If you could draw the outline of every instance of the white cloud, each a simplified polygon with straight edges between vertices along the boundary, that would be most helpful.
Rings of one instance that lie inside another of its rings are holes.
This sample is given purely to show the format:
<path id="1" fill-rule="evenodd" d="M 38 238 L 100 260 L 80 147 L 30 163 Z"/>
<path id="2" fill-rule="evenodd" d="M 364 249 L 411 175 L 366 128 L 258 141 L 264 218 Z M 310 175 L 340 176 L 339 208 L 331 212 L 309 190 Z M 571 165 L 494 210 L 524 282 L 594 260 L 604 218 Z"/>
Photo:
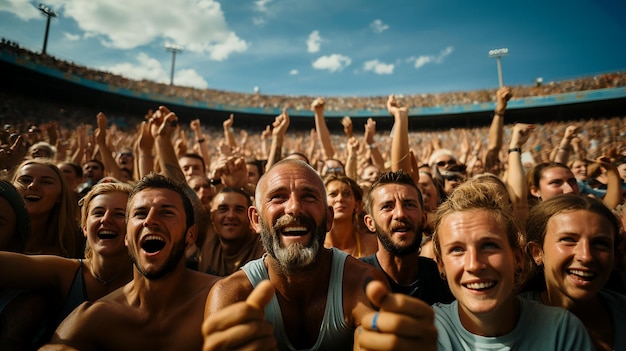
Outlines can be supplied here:
<path id="1" fill-rule="evenodd" d="M 312 63 L 313 68 L 320 70 L 327 70 L 333 72 L 340 71 L 351 64 L 352 60 L 348 57 L 338 54 L 331 54 L 333 55 L 319 57 L 316 61 Z"/>
<path id="2" fill-rule="evenodd" d="M 292 69 L 289 73 L 291 75 L 298 75 L 299 73 L 300 72 L 296 69 Z"/>
<path id="3" fill-rule="evenodd" d="M 454 50 L 453 46 L 448 46 L 437 55 L 423 55 L 416 58 L 413 57 L 408 60 L 414 61 L 415 68 L 418 69 L 422 67 L 427 64 L 432 63 L 441 64 L 445 57 L 449 56 Z"/>
<path id="4" fill-rule="evenodd" d="M 14 14 L 22 20 L 27 21 L 33 19 L 40 18 L 42 15 L 38 9 L 37 6 L 32 3 L 22 0 L 2 0 L 0 3 L 0 11 L 5 11 L 10 12 Z M 57 10 L 54 7 L 53 10 Z"/>
<path id="5" fill-rule="evenodd" d="M 74 41 L 78 41 L 80 39 L 80 35 L 76 34 L 69 33 L 67 32 L 63 32 L 64 36 L 67 40 Z"/>
<path id="6" fill-rule="evenodd" d="M 306 43 L 307 45 L 307 51 L 310 53 L 315 53 L 319 51 L 320 49 L 320 45 L 322 40 L 320 34 L 319 36 L 319 31 L 315 30 L 309 36 Z"/>
<path id="7" fill-rule="evenodd" d="M 383 23 L 380 19 L 377 19 L 372 22 L 369 25 L 372 30 L 376 33 L 381 33 L 390 28 L 389 27 L 389 26 Z"/>
<path id="8" fill-rule="evenodd" d="M 204 78 L 198 74 L 195 70 L 191 69 L 182 69 L 175 72 L 174 81 L 176 85 L 183 86 L 192 87 L 202 89 L 208 88 L 208 84 Z"/>
<path id="9" fill-rule="evenodd" d="M 266 5 L 272 2 L 272 0 L 257 0 L 255 1 L 256 9 L 260 12 L 267 12 L 268 10 Z"/>
<path id="10" fill-rule="evenodd" d="M 79 28 L 84 32 L 83 37 L 97 37 L 103 45 L 120 49 L 132 49 L 140 46 L 164 42 L 172 42 L 192 52 L 207 53 L 211 59 L 219 61 L 228 58 L 230 54 L 247 50 L 248 44 L 235 33 L 229 30 L 220 4 L 214 0 L 140 0 L 126 1 L 94 0 L 48 0 L 55 9 L 59 8 L 61 14 L 76 21 Z"/>
<path id="11" fill-rule="evenodd" d="M 101 69 L 135 80 L 149 80 L 158 82 L 168 84 L 170 79 L 170 71 L 163 68 L 160 62 L 144 53 L 139 53 L 136 57 L 137 62 L 133 63 L 126 62 L 106 67 L 102 67 Z M 181 69 L 175 71 L 174 81 L 176 85 L 200 88 L 208 88 L 208 83 L 194 69 Z"/>
<path id="12" fill-rule="evenodd" d="M 366 71 L 371 71 L 377 74 L 392 74 L 394 69 L 394 64 L 387 64 L 379 61 L 375 59 L 376 60 L 371 60 L 364 63 L 363 68 Z"/>
<path id="13" fill-rule="evenodd" d="M 266 20 L 265 18 L 259 17 L 255 17 L 252 19 L 252 23 L 256 26 L 257 26 L 261 27 L 265 25 L 267 21 Z"/>

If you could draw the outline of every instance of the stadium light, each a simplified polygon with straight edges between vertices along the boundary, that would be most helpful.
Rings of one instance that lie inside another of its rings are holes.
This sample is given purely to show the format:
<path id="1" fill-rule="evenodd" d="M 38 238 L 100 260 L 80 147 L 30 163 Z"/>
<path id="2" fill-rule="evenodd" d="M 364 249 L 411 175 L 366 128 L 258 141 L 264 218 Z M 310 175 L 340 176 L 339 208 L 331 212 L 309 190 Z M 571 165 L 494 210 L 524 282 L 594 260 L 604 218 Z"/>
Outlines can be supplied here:
<path id="1" fill-rule="evenodd" d="M 489 55 L 490 59 L 495 57 L 497 61 L 498 74 L 499 80 L 499 86 L 502 87 L 503 85 L 503 79 L 502 72 L 501 59 L 502 57 L 507 55 L 508 53 L 508 48 L 503 48 L 499 49 L 494 49 L 489 51 Z"/>
<path id="2" fill-rule="evenodd" d="M 175 64 L 175 58 L 177 53 L 183 51 L 182 47 L 177 45 L 166 43 L 165 46 L 165 50 L 172 53 L 171 69 L 170 78 L 170 85 L 173 85 L 174 76 Z"/>
<path id="3" fill-rule="evenodd" d="M 44 37 L 43 49 L 42 50 L 42 55 L 46 54 L 48 38 L 49 30 L 51 19 L 57 17 L 57 16 L 56 12 L 49 7 L 45 5 L 40 3 L 37 8 L 41 11 L 43 15 L 47 17 L 46 26 Z"/>

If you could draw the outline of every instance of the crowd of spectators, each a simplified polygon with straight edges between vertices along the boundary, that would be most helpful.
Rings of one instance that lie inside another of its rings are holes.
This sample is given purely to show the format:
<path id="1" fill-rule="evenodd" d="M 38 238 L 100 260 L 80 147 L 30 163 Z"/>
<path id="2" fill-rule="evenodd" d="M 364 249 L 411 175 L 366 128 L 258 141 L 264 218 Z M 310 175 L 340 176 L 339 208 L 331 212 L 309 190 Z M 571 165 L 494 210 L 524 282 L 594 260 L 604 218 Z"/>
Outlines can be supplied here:
<path id="1" fill-rule="evenodd" d="M 210 105 L 217 105 L 242 108 L 281 108 L 287 105 L 296 110 L 308 110 L 312 96 L 285 96 L 231 92 L 215 89 L 199 89 L 181 86 L 175 86 L 144 80 L 133 80 L 108 72 L 93 69 L 47 55 L 42 55 L 21 47 L 17 43 L 3 39 L 0 42 L 0 50 L 18 56 L 22 59 L 72 75 L 116 88 L 122 88 L 147 94 L 182 98 L 188 100 L 205 102 Z M 614 72 L 555 82 L 539 82 L 534 85 L 512 87 L 516 93 L 513 99 L 581 91 L 626 86 L 626 72 Z M 478 104 L 495 101 L 495 90 L 481 90 L 438 93 L 406 94 L 401 97 L 409 105 L 415 107 L 437 107 L 442 106 Z M 347 96 L 332 97 L 325 97 L 329 111 L 364 110 L 377 110 L 386 104 L 386 96 L 353 97 Z"/>
<path id="2" fill-rule="evenodd" d="M 333 224 L 319 222 L 320 236 L 329 235 L 324 246 L 357 257 L 380 257 L 384 226 L 403 237 L 414 231 L 413 243 L 408 248 L 414 261 L 421 254 L 420 273 L 428 261 L 438 282 L 437 266 L 460 305 L 464 303 L 461 291 L 469 287 L 479 292 L 497 285 L 493 278 L 478 280 L 454 291 L 454 260 L 461 242 L 489 253 L 508 241 L 503 257 L 520 261 L 500 269 L 509 277 L 502 298 L 515 311 L 524 247 L 510 239 L 508 231 L 495 241 L 491 229 L 465 232 L 437 230 L 456 217 L 469 221 L 479 217 L 482 227 L 497 228 L 505 217 L 507 229 L 524 225 L 535 205 L 567 193 L 574 197 L 591 194 L 616 224 L 611 239 L 596 240 L 589 250 L 614 251 L 615 258 L 605 260 L 601 279 L 585 268 L 567 268 L 565 273 L 594 281 L 593 300 L 610 292 L 616 306 L 625 306 L 626 264 L 618 226 L 611 209 L 626 223 L 622 194 L 626 193 L 626 132 L 624 115 L 530 124 L 503 124 L 507 105 L 511 98 L 626 85 L 624 74 L 618 73 L 531 87 L 503 87 L 494 92 L 481 91 L 396 97 L 348 98 L 275 97 L 166 86 L 146 81 L 138 82 L 30 52 L 4 40 L 0 47 L 24 59 L 104 84 L 154 94 L 172 95 L 251 107 L 266 104 L 285 109 L 270 125 L 244 129 L 232 113 L 219 127 L 158 105 L 149 111 L 136 111 L 133 116 L 96 110 L 93 106 L 74 102 L 47 100 L 4 89 L 0 93 L 0 169 L 9 189 L 25 202 L 32 231 L 24 247 L 13 249 L 25 255 L 12 254 L 0 246 L 0 258 L 5 274 L 18 282 L 6 288 L 23 287 L 14 267 L 37 274 L 27 283 L 39 282 L 50 264 L 33 265 L 31 254 L 63 255 L 71 259 L 54 261 L 67 267 L 68 281 L 77 268 L 85 271 L 87 294 L 74 301 L 63 301 L 70 283 L 62 283 L 57 304 L 74 303 L 67 312 L 84 301 L 104 296 L 130 280 L 125 290 L 141 277 L 137 272 L 131 282 L 128 259 L 122 241 L 125 220 L 131 229 L 146 225 L 156 215 L 141 216 L 142 211 L 129 209 L 133 216 L 123 216 L 130 186 L 150 182 L 174 180 L 185 202 L 181 208 L 190 241 L 177 248 L 190 269 L 222 276 L 241 277 L 241 266 L 266 252 L 269 240 L 259 238 L 251 228 L 266 227 L 249 218 L 264 218 L 259 203 L 266 201 L 299 210 L 301 198 L 309 202 L 304 211 L 325 210 L 333 203 Z M 468 128 L 409 129 L 408 109 L 417 105 L 461 104 L 496 101 L 491 126 Z M 353 109 L 388 109 L 392 130 L 377 129 L 375 120 L 368 118 L 362 135 L 349 116 L 341 119 L 342 132 L 330 132 L 323 111 Z M 580 318 L 599 349 L 622 349 L 626 340 L 593 333 L 598 329 L 618 331 L 625 324 L 624 314 L 611 318 L 606 310 L 601 319 L 606 325 L 595 324 L 596 318 Z M 202 322 L 202 307 L 210 285 L 205 286 L 196 296 L 193 316 L 169 318 L 182 330 L 181 320 L 195 328 Z M 291 108 L 313 110 L 310 129 L 289 129 Z M 116 271 L 97 251 L 107 252 L 98 242 L 117 238 L 116 254 L 123 258 Z M 148 256 L 157 255 L 166 244 L 158 235 L 147 235 L 142 247 Z M 87 209 L 113 207 L 117 224 L 100 230 L 101 211 Z M 383 321 L 390 311 L 382 307 L 365 326 L 378 336 L 377 318 Z M 548 272 L 547 250 L 538 238 L 533 251 Z M 567 221 L 577 224 L 570 234 L 595 227 L 568 213 Z M 106 338 L 126 342 L 125 330 L 108 327 Z M 76 328 L 85 325 L 80 307 L 67 318 Z M 308 222 L 283 225 L 281 232 L 299 234 Z M 387 210 L 395 200 L 371 200 L 395 192 L 402 209 Z M 212 284 L 216 279 L 193 272 L 192 279 Z M 75 221 L 77 204 L 84 206 L 81 228 Z M 507 324 L 527 327 L 507 311 Z M 51 333 L 65 315 L 44 328 Z M 94 317 L 97 334 L 100 339 L 102 320 Z M 446 240 L 455 246 L 441 257 Z M 169 211 L 156 211 L 176 225 Z M 425 281 L 412 278 L 411 291 Z M 450 330 L 451 339 L 461 334 L 460 321 L 457 330 Z M 311 165 L 314 170 L 299 161 L 277 162 L 294 157 Z M 54 340 L 72 329 L 60 327 Z M 444 301 L 441 289 L 431 303 Z M 581 325 L 577 324 L 580 336 L 589 343 Z M 180 287 L 165 289 L 180 297 Z M 218 301 L 219 288 L 207 299 Z M 571 247 L 574 240 L 569 236 L 562 245 Z M 8 297 L 10 303 L 34 306 Z M 556 235 L 548 226 L 545 232 L 543 236 Z M 76 238 L 76 243 L 65 245 L 66 238 Z M 585 300 L 580 306 L 597 308 Z M 607 236 L 599 229 L 590 235 Z M 141 336 L 133 342 L 146 346 Z M 362 283 L 344 285 L 361 289 Z M 298 195 L 280 193 L 287 188 Z M 489 238 L 476 240 L 476 232 Z M 398 176 L 384 184 L 380 179 Z M 500 219 L 488 217 L 501 211 Z M 111 194 L 97 192 L 108 187 Z M 409 252 L 398 251 L 396 259 Z M 594 192 L 583 193 L 583 185 Z M 83 260 L 82 245 L 88 249 Z M 576 168 L 584 169 L 581 179 Z M 175 311 L 179 302 L 170 302 Z M 11 316 L 12 309 L 0 312 Z M 69 214 L 57 215 L 62 208 Z M 318 284 L 313 277 L 306 282 Z"/>

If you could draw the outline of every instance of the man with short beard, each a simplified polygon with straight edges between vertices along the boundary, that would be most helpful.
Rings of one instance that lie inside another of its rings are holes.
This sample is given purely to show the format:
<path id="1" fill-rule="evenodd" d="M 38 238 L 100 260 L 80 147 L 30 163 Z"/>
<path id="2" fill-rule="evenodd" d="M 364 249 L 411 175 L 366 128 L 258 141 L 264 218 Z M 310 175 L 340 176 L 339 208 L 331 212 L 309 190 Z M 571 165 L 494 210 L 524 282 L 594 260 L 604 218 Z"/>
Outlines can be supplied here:
<path id="1" fill-rule="evenodd" d="M 197 232 L 192 204 L 181 185 L 164 176 L 153 173 L 138 181 L 129 197 L 126 216 L 127 230 L 125 242 L 134 265 L 133 281 L 95 302 L 85 302 L 75 309 L 57 329 L 51 341 L 52 345 L 45 346 L 42 350 L 59 350 L 59 344 L 79 350 L 199 350 L 202 345 L 201 325 L 203 320 L 203 308 L 208 291 L 219 278 L 185 268 L 184 248 L 196 240 Z"/>
<path id="2" fill-rule="evenodd" d="M 417 299 L 391 293 L 381 272 L 336 249 L 323 248 L 325 234 L 332 226 L 333 210 L 328 205 L 322 180 L 312 167 L 300 161 L 288 159 L 275 164 L 260 180 L 256 189 L 255 203 L 248 212 L 253 228 L 260 233 L 267 254 L 261 258 L 250 262 L 239 271 L 217 282 L 207 298 L 205 314 L 206 318 L 202 330 L 205 337 L 204 350 L 248 349 L 311 350 L 339 350 L 391 348 L 389 341 L 394 340 L 397 346 L 407 348 L 436 349 L 433 338 L 436 334 L 430 310 L 425 303 Z M 381 308 L 377 313 L 375 305 Z"/>
<path id="3" fill-rule="evenodd" d="M 454 300 L 446 282 L 440 278 L 436 263 L 431 259 L 419 256 L 419 252 L 424 224 L 426 220 L 426 213 L 423 209 L 423 201 L 421 193 L 409 175 L 401 171 L 382 173 L 373 184 L 367 196 L 365 205 L 367 213 L 364 218 L 365 223 L 370 231 L 376 232 L 378 239 L 378 251 L 373 255 L 359 259 L 384 272 L 393 292 L 400 293 L 419 298 L 431 305 L 436 302 L 448 303 Z"/>

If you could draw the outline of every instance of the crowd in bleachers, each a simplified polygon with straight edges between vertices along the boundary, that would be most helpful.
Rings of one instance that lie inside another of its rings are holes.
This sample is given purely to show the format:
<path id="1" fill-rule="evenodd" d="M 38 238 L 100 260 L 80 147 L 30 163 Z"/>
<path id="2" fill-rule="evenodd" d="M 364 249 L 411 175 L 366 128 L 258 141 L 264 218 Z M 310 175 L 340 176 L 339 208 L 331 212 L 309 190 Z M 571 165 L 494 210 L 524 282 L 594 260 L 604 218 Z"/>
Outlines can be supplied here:
<path id="1" fill-rule="evenodd" d="M 511 98 L 625 86 L 626 74 L 618 73 L 525 87 L 503 87 L 498 90 L 363 98 L 270 96 L 195 89 L 127 79 L 25 50 L 13 42 L 1 41 L 0 48 L 34 62 L 111 86 L 245 107 L 266 106 L 285 109 L 271 124 L 255 130 L 240 127 L 235 114 L 216 127 L 160 106 L 131 116 L 95 110 L 92 106 L 36 98 L 5 89 L 0 92 L 0 227 L 0 281 L 0 316 L 25 322 L 12 330 L 0 324 L 0 345 L 31 350 L 50 340 L 80 349 L 98 345 L 105 349 L 133 349 L 201 349 L 212 350 L 212 338 L 257 342 L 263 337 L 285 349 L 294 334 L 273 334 L 260 304 L 242 307 L 235 300 L 245 299 L 255 285 L 248 262 L 258 265 L 278 289 L 293 290 L 276 301 L 277 314 L 294 306 L 284 296 L 308 296 L 317 286 L 344 287 L 339 304 L 354 303 L 353 316 L 338 316 L 349 345 L 378 345 L 390 335 L 421 345 L 434 345 L 433 339 L 417 338 L 413 333 L 438 330 L 439 349 L 461 349 L 459 338 L 469 335 L 468 350 L 494 342 L 539 349 L 625 349 L 626 343 L 620 332 L 626 321 L 626 258 L 624 248 L 626 173 L 626 113 L 611 117 L 527 124 L 503 124 L 507 105 Z M 409 130 L 409 107 L 496 102 L 490 127 Z M 368 119 L 361 134 L 348 116 L 341 120 L 343 132 L 330 132 L 323 114 L 325 110 L 386 109 L 393 121 L 391 130 L 376 129 L 376 121 Z M 341 253 L 347 256 L 343 281 L 324 283 L 330 274 L 313 265 Z M 331 325 L 317 310 L 302 318 L 308 306 L 326 305 L 324 290 L 314 300 L 282 315 L 292 322 L 312 319 Z M 315 112 L 309 130 L 291 129 L 288 107 Z M 299 329 L 297 342 L 308 349 L 328 331 L 318 326 Z M 376 301 L 362 289 L 371 278 L 387 284 L 379 294 L 395 293 Z M 552 274 L 564 274 L 577 285 L 557 290 Z M 457 320 L 461 312 L 480 322 L 472 328 Z M 421 323 L 409 331 L 397 331 L 416 317 Z M 369 306 L 387 300 L 399 304 L 375 310 Z M 319 246 L 307 262 L 299 252 L 312 253 L 315 241 Z M 558 217 L 566 233 L 549 224 Z M 289 322 L 272 326 L 294 331 Z M 282 279 L 299 279 L 297 284 L 282 284 Z M 545 326 L 550 317 L 559 318 L 556 325 Z M 10 343 L 2 337 L 16 331 Z M 99 304 L 80 304 L 102 298 Z M 258 322 L 251 328 L 236 327 Z M 368 313 L 356 312 L 365 305 Z"/>
<path id="2" fill-rule="evenodd" d="M 88 67 L 82 66 L 47 55 L 41 55 L 21 47 L 17 43 L 1 39 L 0 44 L 0 49 L 40 65 L 56 69 L 62 72 L 75 75 L 92 81 L 147 94 L 168 96 L 234 107 L 282 108 L 287 105 L 296 110 L 308 110 L 312 98 L 308 96 L 285 96 L 231 92 L 215 89 L 201 89 L 179 86 L 175 86 L 144 80 L 139 81 L 126 78 L 109 72 L 99 71 Z M 516 92 L 515 98 L 520 98 L 616 87 L 626 86 L 626 72 L 611 72 L 593 76 L 555 82 L 542 82 L 534 85 L 518 86 L 513 87 Z M 440 93 L 406 94 L 402 98 L 409 105 L 415 107 L 431 107 L 476 104 L 495 101 L 495 90 L 475 90 Z M 352 97 L 346 96 L 338 97 L 326 96 L 329 111 L 364 110 L 380 109 L 386 102 L 386 96 Z"/>

